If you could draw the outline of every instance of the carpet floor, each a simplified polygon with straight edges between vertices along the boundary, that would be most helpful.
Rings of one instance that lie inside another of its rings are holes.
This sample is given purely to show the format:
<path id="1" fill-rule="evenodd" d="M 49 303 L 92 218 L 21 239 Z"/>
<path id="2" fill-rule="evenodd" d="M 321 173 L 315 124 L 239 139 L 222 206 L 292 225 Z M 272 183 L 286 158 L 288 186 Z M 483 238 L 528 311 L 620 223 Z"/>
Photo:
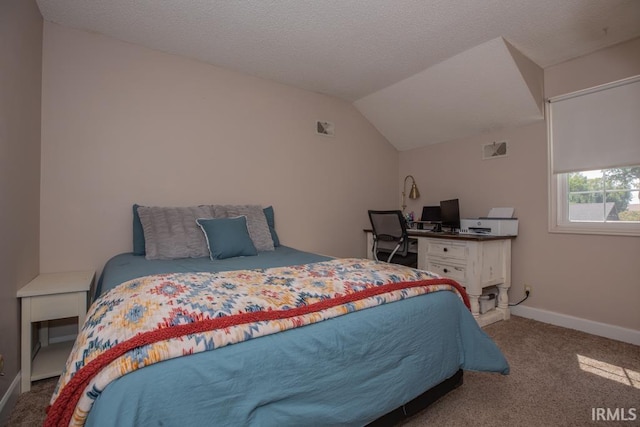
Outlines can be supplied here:
<path id="1" fill-rule="evenodd" d="M 519 317 L 513 316 L 510 320 L 495 323 L 484 328 L 502 350 L 510 364 L 511 372 L 508 376 L 465 371 L 463 385 L 418 414 L 403 422 L 401 427 L 444 426 L 562 426 L 609 425 L 640 426 L 640 347 Z M 10 416 L 9 426 L 42 426 L 47 405 L 57 379 L 35 381 L 30 392 L 21 395 Z M 613 416 L 620 421 L 610 422 Z M 608 410 L 609 418 L 605 419 Z"/>

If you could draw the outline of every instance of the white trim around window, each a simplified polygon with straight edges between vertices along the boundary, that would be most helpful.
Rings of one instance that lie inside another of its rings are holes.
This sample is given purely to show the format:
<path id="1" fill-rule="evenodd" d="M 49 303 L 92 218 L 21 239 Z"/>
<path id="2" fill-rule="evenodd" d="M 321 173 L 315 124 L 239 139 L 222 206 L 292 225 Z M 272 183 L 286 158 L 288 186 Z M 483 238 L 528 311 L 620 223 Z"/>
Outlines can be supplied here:
<path id="1" fill-rule="evenodd" d="M 640 221 L 571 221 L 569 213 L 569 193 L 567 172 L 575 172 L 640 165 L 640 115 L 640 75 L 617 81 L 548 99 L 545 103 L 545 115 L 547 123 L 548 163 L 548 228 L 550 232 L 561 233 L 595 234 L 629 236 L 640 236 Z"/>

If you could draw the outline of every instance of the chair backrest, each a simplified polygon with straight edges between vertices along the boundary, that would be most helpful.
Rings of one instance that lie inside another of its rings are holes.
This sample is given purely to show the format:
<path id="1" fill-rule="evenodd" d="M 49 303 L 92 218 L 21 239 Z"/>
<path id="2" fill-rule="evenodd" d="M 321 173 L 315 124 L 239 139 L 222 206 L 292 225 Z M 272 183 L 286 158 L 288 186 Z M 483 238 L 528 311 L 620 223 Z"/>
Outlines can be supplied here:
<path id="1" fill-rule="evenodd" d="M 374 243 L 374 254 L 377 260 L 377 251 L 392 253 L 402 256 L 406 256 L 409 249 L 409 241 L 407 233 L 407 226 L 406 221 L 400 210 L 369 210 L 368 212 L 373 231 Z"/>

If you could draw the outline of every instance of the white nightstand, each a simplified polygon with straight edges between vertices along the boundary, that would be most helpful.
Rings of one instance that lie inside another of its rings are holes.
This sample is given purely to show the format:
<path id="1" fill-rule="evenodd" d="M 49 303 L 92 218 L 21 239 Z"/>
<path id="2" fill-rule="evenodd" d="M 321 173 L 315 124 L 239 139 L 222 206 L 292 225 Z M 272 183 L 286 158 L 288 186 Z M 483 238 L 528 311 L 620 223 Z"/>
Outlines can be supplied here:
<path id="1" fill-rule="evenodd" d="M 48 343 L 48 327 L 46 321 L 50 320 L 77 317 L 79 328 L 83 325 L 87 309 L 89 293 L 95 278 L 95 271 L 76 272 L 51 273 L 41 274 L 18 291 L 17 297 L 21 299 L 21 392 L 29 391 L 33 381 L 60 375 L 73 345 L 72 341 L 53 344 Z M 42 322 L 40 329 L 40 343 L 41 347 L 32 360 L 32 338 L 33 334 L 32 325 L 36 322 Z"/>

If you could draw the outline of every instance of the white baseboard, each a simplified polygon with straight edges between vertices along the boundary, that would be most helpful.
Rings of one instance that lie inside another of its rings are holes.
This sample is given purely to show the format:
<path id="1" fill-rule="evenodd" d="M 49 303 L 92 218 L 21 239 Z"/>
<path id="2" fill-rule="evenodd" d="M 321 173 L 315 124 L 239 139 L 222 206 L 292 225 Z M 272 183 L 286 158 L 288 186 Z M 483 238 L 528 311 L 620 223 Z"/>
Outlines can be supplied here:
<path id="1" fill-rule="evenodd" d="M 18 399 L 20 392 L 20 382 L 21 376 L 20 372 L 18 372 L 5 394 L 0 401 L 0 425 L 4 426 L 7 425 L 10 418 L 11 413 Z"/>
<path id="2" fill-rule="evenodd" d="M 600 336 L 636 345 L 640 345 L 640 331 L 603 323 L 540 309 L 524 306 L 511 307 L 511 313 L 514 315 L 539 321 Z"/>

